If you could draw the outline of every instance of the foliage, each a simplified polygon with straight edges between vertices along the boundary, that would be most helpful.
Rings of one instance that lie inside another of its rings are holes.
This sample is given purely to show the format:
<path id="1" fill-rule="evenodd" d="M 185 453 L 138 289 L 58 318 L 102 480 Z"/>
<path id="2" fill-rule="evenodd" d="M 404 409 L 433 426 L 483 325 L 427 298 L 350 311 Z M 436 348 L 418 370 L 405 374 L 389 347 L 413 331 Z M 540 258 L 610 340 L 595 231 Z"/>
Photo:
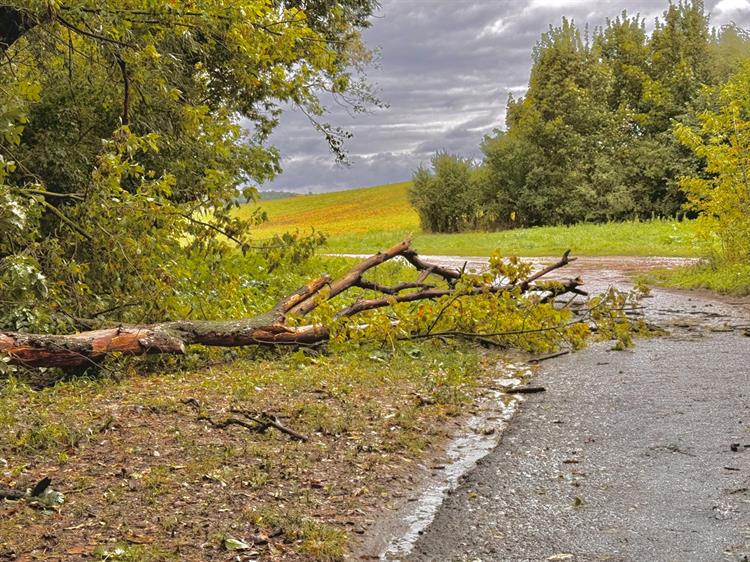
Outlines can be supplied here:
<path id="1" fill-rule="evenodd" d="M 672 132 L 674 122 L 690 124 L 709 101 L 702 93 L 702 86 L 720 84 L 750 53 L 750 36 L 732 24 L 711 32 L 702 0 L 669 2 L 668 7 L 649 36 L 643 18 L 623 13 L 592 33 L 564 17 L 560 26 L 551 26 L 534 48 L 531 75 L 525 97 L 508 101 L 505 131 L 498 131 L 483 140 L 482 181 L 466 182 L 460 191 L 469 198 L 460 205 L 473 207 L 475 221 L 460 221 L 464 229 L 479 227 L 489 229 L 674 216 L 680 212 L 685 196 L 679 188 L 679 177 L 703 172 L 703 162 L 676 140 Z M 425 215 L 429 199 L 413 200 L 418 212 Z M 424 171 L 418 170 L 414 177 L 424 178 Z"/>
<path id="2" fill-rule="evenodd" d="M 711 97 L 716 100 L 716 107 L 699 115 L 700 128 L 696 130 L 684 125 L 677 128 L 676 133 L 679 139 L 705 161 L 705 176 L 682 178 L 681 186 L 687 195 L 689 208 L 700 213 L 697 222 L 699 235 L 704 243 L 707 253 L 716 259 L 732 262 L 750 262 L 750 152 L 750 63 L 746 63 L 726 84 L 713 89 Z"/>
<path id="3" fill-rule="evenodd" d="M 474 192 L 478 177 L 478 172 L 469 160 L 444 153 L 439 153 L 432 158 L 433 174 L 424 168 L 417 169 L 413 177 L 413 185 L 409 192 L 409 201 L 418 212 L 422 228 L 429 232 L 457 232 L 471 227 L 475 222 L 475 197 Z"/>
<path id="4" fill-rule="evenodd" d="M 638 295 L 627 295 L 614 290 L 591 299 L 575 310 L 557 305 L 553 296 L 564 287 L 560 281 L 538 280 L 533 291 L 525 292 L 520 283 L 530 275 L 532 264 L 516 257 L 503 258 L 498 251 L 491 255 L 487 271 L 467 271 L 452 285 L 449 293 L 434 299 L 398 303 L 393 299 L 390 306 L 360 313 L 355 316 L 339 315 L 342 308 L 363 298 L 373 298 L 366 290 L 348 292 L 334 300 L 322 294 L 318 307 L 303 321 L 319 323 L 330 328 L 332 349 L 346 350 L 357 344 L 368 347 L 381 341 L 395 349 L 404 342 L 428 338 L 452 338 L 479 339 L 504 347 L 511 347 L 531 352 L 549 352 L 563 347 L 581 349 L 592 335 L 589 327 L 596 326 L 596 337 L 617 340 L 623 346 L 630 346 L 632 333 L 641 329 L 639 322 L 630 322 L 626 315 L 626 309 L 633 305 Z M 414 281 L 414 270 L 395 262 L 377 268 L 366 275 L 368 281 L 383 285 Z M 515 285 L 503 291 L 493 291 L 488 288 L 502 284 Z M 432 281 L 430 287 L 441 287 L 447 284 Z"/>
<path id="5" fill-rule="evenodd" d="M 318 121 L 325 111 L 318 98 L 322 91 L 347 98 L 359 109 L 373 100 L 358 71 L 369 57 L 358 36 L 375 2 L 364 0 L 337 2 L 335 10 L 323 1 L 288 2 L 200 0 L 187 7 L 170 1 L 53 2 L 28 0 L 3 5 L 3 17 L 20 24 L 24 31 L 17 39 L 4 37 L 0 113 L 0 327 L 15 329 L 61 329 L 69 326 L 72 317 L 91 317 L 116 308 L 114 319 L 140 321 L 183 314 L 202 315 L 197 303 L 218 292 L 228 295 L 224 264 L 231 270 L 235 245 L 246 255 L 244 266 L 251 277 L 260 277 L 283 262 L 305 258 L 322 239 L 282 236 L 258 248 L 250 238 L 251 228 L 264 218 L 260 212 L 241 218 L 233 214 L 240 189 L 249 198 L 256 196 L 253 184 L 270 178 L 279 171 L 279 154 L 267 141 L 284 103 L 301 106 L 340 157 L 344 134 Z"/>
<path id="6" fill-rule="evenodd" d="M 713 36 L 710 45 L 711 69 L 714 74 L 713 82 L 718 83 L 726 82 L 748 57 L 747 51 L 750 40 L 750 32 L 733 23 L 722 26 L 719 30 L 713 30 Z"/>
<path id="7" fill-rule="evenodd" d="M 750 62 L 747 62 L 724 85 L 712 89 L 707 95 L 715 100 L 715 106 L 699 115 L 700 127 L 679 126 L 676 130 L 677 137 L 705 162 L 705 175 L 682 178 L 681 186 L 687 195 L 689 208 L 699 213 L 697 220 L 697 232 L 705 254 L 710 257 L 712 264 L 720 266 L 750 263 L 750 157 Z"/>

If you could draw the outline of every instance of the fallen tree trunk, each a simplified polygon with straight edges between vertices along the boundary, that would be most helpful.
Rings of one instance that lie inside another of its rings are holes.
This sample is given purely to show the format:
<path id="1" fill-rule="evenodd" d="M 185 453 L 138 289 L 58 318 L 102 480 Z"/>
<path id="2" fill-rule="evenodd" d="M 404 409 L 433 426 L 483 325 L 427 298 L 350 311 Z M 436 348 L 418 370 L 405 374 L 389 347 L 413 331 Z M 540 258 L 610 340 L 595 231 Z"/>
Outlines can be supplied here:
<path id="1" fill-rule="evenodd" d="M 256 345 L 308 345 L 327 341 L 330 335 L 328 327 L 318 324 L 297 326 L 288 324 L 287 319 L 304 317 L 321 303 L 355 287 L 386 295 L 377 298 L 359 299 L 337 311 L 336 317 L 350 317 L 365 311 L 391 306 L 397 303 L 431 300 L 450 295 L 467 296 L 507 291 L 518 287 L 521 292 L 543 291 L 547 298 L 565 293 L 586 294 L 579 288 L 583 281 L 575 279 L 551 283 L 534 283 L 541 277 L 575 260 L 566 252 L 560 260 L 526 279 L 506 284 L 490 284 L 473 287 L 460 295 L 454 287 L 464 272 L 424 262 L 411 248 L 408 239 L 387 250 L 365 259 L 336 281 L 325 275 L 315 279 L 278 303 L 270 312 L 253 318 L 222 321 L 197 321 L 185 320 L 135 326 L 120 326 L 65 335 L 49 335 L 0 332 L 0 352 L 5 353 L 10 363 L 32 367 L 82 367 L 99 364 L 108 355 L 184 354 L 189 345 L 226 347 Z M 362 279 L 367 271 L 399 256 L 416 269 L 419 275 L 416 281 L 387 287 Z M 426 284 L 425 280 L 431 275 L 437 277 L 448 286 L 443 289 Z"/>
<path id="2" fill-rule="evenodd" d="M 10 363 L 35 367 L 78 367 L 96 364 L 109 354 L 139 355 L 165 353 L 174 354 L 184 354 L 187 346 L 196 344 L 225 347 L 265 344 L 280 345 L 317 343 L 328 338 L 328 331 L 321 326 L 288 327 L 275 322 L 270 318 L 259 317 L 237 321 L 180 321 L 142 326 L 126 326 L 91 331 L 68 335 L 35 335 L 12 333 L 0 333 L 0 349 L 10 357 Z"/>

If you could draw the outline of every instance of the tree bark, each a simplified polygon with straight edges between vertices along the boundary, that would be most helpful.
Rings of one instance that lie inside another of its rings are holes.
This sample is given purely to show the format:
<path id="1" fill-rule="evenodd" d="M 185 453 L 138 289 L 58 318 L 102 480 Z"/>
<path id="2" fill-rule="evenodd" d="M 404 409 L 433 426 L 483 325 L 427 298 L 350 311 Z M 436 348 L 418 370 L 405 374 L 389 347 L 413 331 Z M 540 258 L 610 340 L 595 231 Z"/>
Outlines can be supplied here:
<path id="1" fill-rule="evenodd" d="M 524 280 L 509 284 L 474 287 L 461 294 L 453 287 L 463 272 L 424 262 L 411 248 L 408 239 L 383 252 L 376 254 L 362 261 L 336 281 L 325 275 L 317 278 L 282 300 L 268 313 L 252 318 L 223 321 L 199 321 L 183 320 L 136 326 L 125 325 L 65 335 L 26 334 L 0 331 L 0 352 L 6 354 L 10 363 L 32 367 L 50 367 L 67 368 L 97 365 L 109 355 L 183 354 L 190 345 L 226 347 L 256 345 L 309 345 L 326 341 L 329 337 L 328 327 L 318 324 L 297 326 L 286 324 L 290 317 L 303 317 L 324 301 L 329 300 L 353 287 L 357 287 L 385 295 L 378 298 L 360 299 L 338 311 L 336 317 L 350 317 L 364 311 L 391 306 L 396 303 L 435 299 L 449 295 L 470 297 L 477 294 L 501 292 L 520 286 L 521 292 L 544 291 L 549 297 L 567 293 L 586 294 L 579 287 L 584 283 L 579 279 L 550 283 L 532 283 L 543 276 L 572 262 L 567 252 L 561 260 Z M 364 272 L 399 256 L 417 269 L 419 276 L 416 282 L 387 287 L 363 279 Z M 448 288 L 440 289 L 423 283 L 430 274 L 448 283 Z"/>
<path id="2" fill-rule="evenodd" d="M 328 331 L 321 326 L 288 327 L 276 322 L 271 316 L 261 316 L 255 318 L 233 321 L 179 321 L 141 326 L 126 326 L 90 331 L 69 335 L 31 335 L 15 333 L 0 333 L 0 350 L 9 356 L 10 363 L 32 367 L 78 367 L 98 364 L 108 355 L 115 353 L 126 355 L 141 355 L 162 353 L 173 354 L 184 354 L 188 345 L 200 344 L 207 346 L 230 347 L 266 344 L 271 345 L 300 345 L 316 343 L 328 339 Z"/>

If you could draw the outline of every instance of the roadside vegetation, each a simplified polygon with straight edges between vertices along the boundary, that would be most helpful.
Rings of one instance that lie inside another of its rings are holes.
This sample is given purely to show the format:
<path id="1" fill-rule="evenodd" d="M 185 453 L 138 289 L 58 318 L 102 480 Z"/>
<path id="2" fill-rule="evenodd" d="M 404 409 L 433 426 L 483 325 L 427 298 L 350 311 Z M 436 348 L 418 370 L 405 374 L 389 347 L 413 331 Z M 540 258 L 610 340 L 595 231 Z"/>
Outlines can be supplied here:
<path id="1" fill-rule="evenodd" d="M 9 429 L 0 435 L 0 482 L 32 487 L 43 476 L 51 477 L 54 490 L 64 493 L 65 504 L 56 512 L 24 503 L 0 505 L 0 553 L 47 557 L 52 551 L 68 557 L 98 560 L 159 561 L 216 560 L 237 554 L 275 560 L 338 560 L 385 507 L 410 490 L 416 461 L 429 455 L 439 464 L 439 445 L 496 376 L 496 354 L 482 355 L 469 345 L 445 346 L 444 342 L 413 343 L 400 348 L 329 354 L 301 351 L 291 354 L 260 351 L 215 358 L 207 367 L 202 359 L 194 369 L 182 362 L 145 374 L 139 369 L 58 384 L 36 390 L 15 378 L 0 385 L 0 424 Z M 272 428 L 260 434 L 237 425 L 220 428 L 211 425 L 237 416 L 230 408 L 272 413 L 291 429 L 309 438 L 304 443 Z"/>
<path id="2" fill-rule="evenodd" d="M 698 213 L 696 232 L 701 253 L 708 259 L 697 267 L 661 274 L 659 279 L 677 286 L 706 288 L 721 292 L 746 295 L 750 293 L 750 172 L 750 62 L 747 62 L 725 85 L 706 89 L 705 94 L 715 100 L 712 108 L 699 115 L 699 127 L 680 126 L 677 130 L 678 139 L 706 162 L 705 174 L 682 178 L 681 186 L 687 195 L 689 208 Z"/>
<path id="3" fill-rule="evenodd" d="M 723 294 L 741 296 L 750 295 L 750 266 L 746 263 L 717 263 L 710 261 L 693 266 L 653 271 L 642 277 L 643 281 L 650 284 L 655 284 L 685 289 L 705 289 Z"/>

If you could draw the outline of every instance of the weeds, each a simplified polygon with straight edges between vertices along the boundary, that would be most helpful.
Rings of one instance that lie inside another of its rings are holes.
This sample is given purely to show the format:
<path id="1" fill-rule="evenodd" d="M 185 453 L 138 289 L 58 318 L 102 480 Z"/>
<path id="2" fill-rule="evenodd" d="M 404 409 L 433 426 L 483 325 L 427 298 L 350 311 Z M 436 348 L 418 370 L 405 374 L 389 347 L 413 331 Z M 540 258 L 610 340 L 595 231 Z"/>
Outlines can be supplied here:
<path id="1" fill-rule="evenodd" d="M 326 561 L 342 560 L 348 540 L 346 533 L 330 525 L 316 521 L 297 512 L 282 513 L 275 509 L 267 508 L 256 512 L 251 512 L 249 516 L 252 522 L 259 527 L 271 532 L 275 531 L 281 533 L 287 541 L 297 543 L 299 552 L 315 560 Z"/>
<path id="2" fill-rule="evenodd" d="M 740 296 L 750 295 L 750 264 L 743 264 L 739 263 L 731 264 L 713 265 L 709 263 L 703 263 L 683 268 L 657 271 L 650 274 L 646 279 L 646 281 L 674 287 L 694 289 L 708 289 L 719 293 Z"/>

